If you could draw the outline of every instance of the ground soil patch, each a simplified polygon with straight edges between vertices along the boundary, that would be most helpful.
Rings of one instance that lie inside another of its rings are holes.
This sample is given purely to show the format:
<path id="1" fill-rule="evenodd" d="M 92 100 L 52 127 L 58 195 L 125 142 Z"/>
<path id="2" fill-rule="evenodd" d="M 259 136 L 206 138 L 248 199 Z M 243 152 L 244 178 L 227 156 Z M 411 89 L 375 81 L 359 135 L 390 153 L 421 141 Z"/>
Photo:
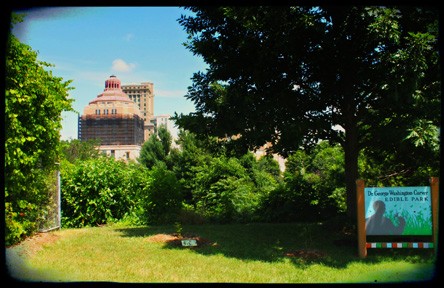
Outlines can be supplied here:
<path id="1" fill-rule="evenodd" d="M 21 242 L 15 245 L 5 247 L 8 248 L 12 248 L 16 247 L 19 248 L 18 253 L 20 255 L 32 256 L 43 248 L 44 245 L 50 244 L 56 242 L 60 237 L 60 236 L 50 232 L 45 232 L 47 233 L 36 233 L 36 234 L 32 236 L 27 238 Z"/>

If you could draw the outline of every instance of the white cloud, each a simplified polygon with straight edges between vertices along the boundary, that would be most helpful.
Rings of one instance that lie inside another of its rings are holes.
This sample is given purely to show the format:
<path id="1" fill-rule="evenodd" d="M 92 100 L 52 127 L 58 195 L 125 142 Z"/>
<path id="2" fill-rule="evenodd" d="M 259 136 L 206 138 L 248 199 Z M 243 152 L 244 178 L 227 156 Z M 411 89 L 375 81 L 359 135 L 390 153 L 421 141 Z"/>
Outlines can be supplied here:
<path id="1" fill-rule="evenodd" d="M 112 70 L 118 72 L 130 72 L 134 69 L 136 65 L 133 63 L 128 63 L 121 59 L 115 59 L 112 63 Z"/>

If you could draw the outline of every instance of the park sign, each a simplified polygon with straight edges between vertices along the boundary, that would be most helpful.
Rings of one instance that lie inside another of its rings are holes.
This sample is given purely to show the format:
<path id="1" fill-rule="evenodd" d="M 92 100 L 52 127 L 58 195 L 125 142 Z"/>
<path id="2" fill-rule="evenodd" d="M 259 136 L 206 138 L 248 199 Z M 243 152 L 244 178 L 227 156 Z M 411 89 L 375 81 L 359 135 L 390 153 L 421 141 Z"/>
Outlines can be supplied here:
<path id="1" fill-rule="evenodd" d="M 359 180 L 356 181 L 358 251 L 360 258 L 367 257 L 367 248 L 434 248 L 436 253 L 438 246 L 438 227 L 439 177 L 430 177 L 430 186 L 398 187 L 365 187 L 365 180 Z"/>
<path id="2" fill-rule="evenodd" d="M 368 187 L 364 188 L 365 200 L 366 235 L 432 235 L 432 220 L 431 197 L 431 191 L 429 186 L 421 186 L 417 187 Z"/>

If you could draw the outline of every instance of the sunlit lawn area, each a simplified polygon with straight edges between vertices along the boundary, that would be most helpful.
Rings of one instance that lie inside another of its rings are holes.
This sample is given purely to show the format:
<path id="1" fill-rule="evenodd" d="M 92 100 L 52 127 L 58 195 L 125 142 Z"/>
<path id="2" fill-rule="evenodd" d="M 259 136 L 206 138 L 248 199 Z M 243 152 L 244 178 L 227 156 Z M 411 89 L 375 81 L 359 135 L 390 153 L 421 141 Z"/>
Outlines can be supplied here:
<path id="1" fill-rule="evenodd" d="M 433 278 L 435 269 L 435 257 L 432 249 L 370 249 L 366 259 L 358 259 L 356 245 L 347 241 L 337 242 L 344 236 L 319 224 L 242 224 L 238 225 L 184 225 L 182 233 L 186 236 L 195 236 L 198 240 L 198 247 L 182 247 L 179 241 L 170 241 L 177 230 L 176 226 L 124 227 L 115 225 L 111 226 L 76 229 L 65 229 L 36 237 L 52 239 L 49 241 L 42 241 L 41 249 L 36 248 L 36 240 L 30 239 L 19 245 L 7 249 L 6 259 L 11 276 L 22 281 L 95 281 L 128 282 L 208 282 L 253 283 L 305 283 L 404 282 L 429 280 Z"/>

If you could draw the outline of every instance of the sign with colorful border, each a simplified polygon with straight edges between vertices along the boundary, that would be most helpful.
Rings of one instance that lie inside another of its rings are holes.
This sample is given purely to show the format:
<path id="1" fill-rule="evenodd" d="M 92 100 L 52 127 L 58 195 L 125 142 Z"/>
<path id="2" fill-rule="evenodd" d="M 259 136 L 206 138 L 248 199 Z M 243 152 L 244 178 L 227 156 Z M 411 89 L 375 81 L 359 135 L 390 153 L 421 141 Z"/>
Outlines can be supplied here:
<path id="1" fill-rule="evenodd" d="M 356 180 L 356 190 L 357 204 L 356 208 L 357 216 L 357 230 L 358 254 L 361 259 L 367 257 L 367 248 L 433 248 L 437 253 L 438 247 L 438 233 L 439 221 L 438 217 L 439 191 L 439 177 L 430 177 L 430 187 L 388 187 L 384 188 L 372 187 L 365 188 L 365 181 L 360 179 Z M 380 218 L 385 217 L 389 219 L 395 227 L 403 225 L 403 231 L 391 232 L 381 231 L 376 232 L 370 228 L 369 219 L 379 210 Z M 423 209 L 421 213 L 421 223 L 415 226 L 407 221 L 414 221 L 418 222 L 417 218 L 417 214 Z M 367 242 L 367 236 L 372 237 L 368 235 L 376 235 L 380 242 Z M 386 203 L 390 203 L 388 209 L 393 219 L 384 216 L 387 210 Z M 397 238 L 394 243 L 390 235 L 401 235 L 402 240 Z M 421 236 L 424 242 L 416 242 Z M 431 220 L 428 212 L 430 206 L 431 216 Z M 410 215 L 412 210 L 414 215 Z M 431 234 L 429 228 L 431 224 Z"/>

